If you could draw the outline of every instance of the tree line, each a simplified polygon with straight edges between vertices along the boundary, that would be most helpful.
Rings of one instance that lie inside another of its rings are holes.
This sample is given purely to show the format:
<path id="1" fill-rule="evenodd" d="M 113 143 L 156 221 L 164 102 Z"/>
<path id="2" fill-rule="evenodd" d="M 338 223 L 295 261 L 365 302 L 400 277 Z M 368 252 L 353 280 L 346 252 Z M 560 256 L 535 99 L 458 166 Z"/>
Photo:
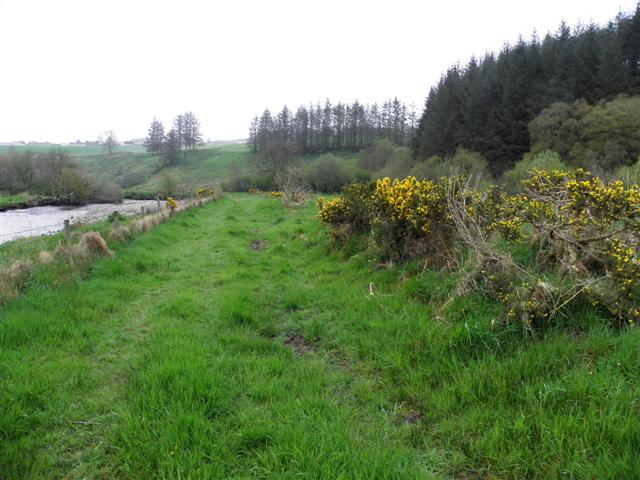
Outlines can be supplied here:
<path id="1" fill-rule="evenodd" d="M 154 118 L 148 130 L 148 134 L 144 142 L 145 147 L 148 152 L 156 154 L 162 154 L 170 165 L 176 165 L 180 158 L 179 153 L 184 150 L 187 151 L 193 151 L 198 146 L 204 144 L 200 127 L 200 123 L 193 112 L 188 112 L 176 116 L 171 127 L 166 133 L 162 122 Z"/>
<path id="2" fill-rule="evenodd" d="M 640 3 L 635 12 L 629 15 L 621 14 L 604 26 L 592 24 L 576 26 L 573 30 L 563 22 L 556 33 L 545 35 L 541 41 L 535 33 L 527 42 L 522 37 L 513 45 L 506 45 L 499 54 L 488 53 L 481 59 L 472 58 L 466 66 L 453 65 L 430 91 L 412 143 L 413 155 L 420 160 L 436 155 L 452 155 L 459 146 L 481 153 L 487 160 L 492 171 L 496 176 L 508 169 L 530 149 L 529 123 L 545 108 L 558 101 L 569 103 L 582 99 L 592 105 L 602 99 L 610 100 L 620 93 L 640 93 Z"/>
<path id="3" fill-rule="evenodd" d="M 268 148 L 269 143 L 287 141 L 298 153 L 323 153 L 340 150 L 349 150 L 356 151 L 374 144 L 379 140 L 385 138 L 397 145 L 409 145 L 417 124 L 417 115 L 415 110 L 395 98 L 384 102 L 380 107 L 376 102 L 372 105 L 364 105 L 356 100 L 351 105 L 340 102 L 334 105 L 328 98 L 324 104 L 301 106 L 294 112 L 285 107 L 274 116 L 269 109 L 265 109 L 261 116 L 254 117 L 249 128 L 248 144 L 253 152 L 261 152 Z"/>

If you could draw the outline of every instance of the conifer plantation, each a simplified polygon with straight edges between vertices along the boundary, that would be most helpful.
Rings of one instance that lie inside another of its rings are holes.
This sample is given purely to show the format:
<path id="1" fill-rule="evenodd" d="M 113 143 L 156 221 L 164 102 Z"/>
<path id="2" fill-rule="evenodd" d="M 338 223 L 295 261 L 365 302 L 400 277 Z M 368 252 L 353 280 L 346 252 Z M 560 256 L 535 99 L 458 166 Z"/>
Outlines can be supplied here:
<path id="1" fill-rule="evenodd" d="M 528 125 L 544 109 L 556 102 L 571 103 L 579 99 L 591 104 L 609 100 L 620 94 L 634 95 L 640 93 L 640 7 L 631 15 L 622 14 L 604 26 L 592 24 L 572 27 L 562 23 L 554 34 L 548 34 L 540 39 L 536 33 L 527 40 L 521 38 L 513 45 L 507 45 L 498 53 L 490 52 L 480 59 L 473 58 L 465 65 L 452 65 L 430 91 L 413 140 L 413 150 L 415 158 L 428 158 L 435 155 L 445 156 L 453 154 L 458 146 L 478 152 L 486 158 L 493 173 L 498 176 L 511 168 L 531 147 Z"/>

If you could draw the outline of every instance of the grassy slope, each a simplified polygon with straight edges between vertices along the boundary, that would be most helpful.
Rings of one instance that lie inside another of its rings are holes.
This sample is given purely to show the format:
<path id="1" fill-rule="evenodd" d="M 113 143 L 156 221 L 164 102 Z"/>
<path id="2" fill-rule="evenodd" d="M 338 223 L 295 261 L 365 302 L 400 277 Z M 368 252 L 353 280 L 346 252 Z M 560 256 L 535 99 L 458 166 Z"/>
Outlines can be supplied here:
<path id="1" fill-rule="evenodd" d="M 213 148 L 202 148 L 193 153 L 187 154 L 183 157 L 179 166 L 174 168 L 164 168 L 160 157 L 146 153 L 135 153 L 127 152 L 115 153 L 111 158 L 107 155 L 78 155 L 73 157 L 93 175 L 118 183 L 133 176 L 141 182 L 129 188 L 139 192 L 155 192 L 159 187 L 161 177 L 168 172 L 174 173 L 182 188 L 186 189 L 199 185 L 207 185 L 219 183 L 230 177 L 232 164 L 242 171 L 246 170 L 249 153 L 247 147 L 243 145 L 226 145 Z"/>
<path id="2" fill-rule="evenodd" d="M 147 154 L 142 146 L 119 146 L 112 156 L 107 155 L 101 146 L 73 146 L 65 147 L 71 154 L 74 160 L 84 167 L 92 178 L 103 180 L 126 186 L 124 191 L 125 195 L 147 194 L 152 195 L 161 189 L 161 178 L 167 173 L 173 173 L 179 182 L 179 188 L 186 191 L 198 186 L 220 184 L 231 179 L 234 169 L 244 174 L 252 171 L 249 165 L 251 153 L 244 144 L 227 144 L 223 145 L 203 147 L 195 152 L 184 156 L 177 167 L 165 167 L 160 156 Z M 347 167 L 354 171 L 357 158 L 355 154 L 345 152 L 337 154 Z M 17 150 L 48 151 L 53 146 L 17 146 Z M 310 155 L 298 160 L 302 166 L 312 165 L 320 155 Z M 10 202 L 0 195 L 0 202 Z"/>
<path id="3" fill-rule="evenodd" d="M 106 180 L 120 184 L 123 180 L 130 181 L 132 177 L 138 180 L 137 184 L 130 188 L 138 192 L 153 192 L 158 189 L 161 176 L 167 172 L 171 172 L 175 174 L 180 184 L 186 189 L 199 185 L 220 183 L 230 178 L 232 166 L 236 166 L 242 172 L 246 171 L 249 154 L 246 145 L 230 144 L 211 147 L 203 147 L 192 154 L 186 154 L 177 168 L 164 168 L 162 160 L 159 156 L 147 153 L 142 146 L 123 145 L 117 148 L 111 156 L 105 153 L 104 148 L 97 146 L 70 146 L 62 147 L 69 151 L 75 161 L 84 167 L 93 178 Z M 62 148 L 58 146 L 36 145 L 38 146 L 15 146 L 17 150 L 30 150 L 36 152 L 45 152 L 53 148 Z M 5 151 L 10 147 L 2 146 L 0 150 Z"/>
<path id="4" fill-rule="evenodd" d="M 0 154 L 11 150 L 15 150 L 19 152 L 24 151 L 30 151 L 36 153 L 46 153 L 53 149 L 61 149 L 68 150 L 72 156 L 93 155 L 105 155 L 105 148 L 97 145 L 71 145 L 49 144 L 39 144 L 37 145 L 13 145 L 9 146 L 5 145 L 0 145 Z M 144 152 L 144 147 L 140 145 L 122 145 L 117 148 L 116 152 L 127 153 L 140 153 Z"/>
<path id="5" fill-rule="evenodd" d="M 162 176 L 169 172 L 175 175 L 181 187 L 187 190 L 197 186 L 219 184 L 231 179 L 234 169 L 243 174 L 252 172 L 250 165 L 251 151 L 244 145 L 233 144 L 214 147 L 203 147 L 195 152 L 184 155 L 179 165 L 175 167 L 164 167 L 161 158 L 147 153 L 124 152 L 116 153 L 111 157 L 103 154 L 97 155 L 75 155 L 74 158 L 88 170 L 94 176 L 118 183 L 133 176 L 140 179 L 140 183 L 129 188 L 130 192 L 154 192 L 159 189 Z M 346 152 L 336 154 L 347 167 L 354 170 L 358 155 Z M 312 166 L 321 155 L 308 155 L 297 159 L 300 166 Z"/>
<path id="6" fill-rule="evenodd" d="M 497 306 L 478 294 L 456 302 L 446 320 L 435 319 L 428 300 L 442 297 L 452 285 L 451 277 L 410 264 L 395 270 L 372 271 L 360 255 L 345 261 L 326 248 L 326 234 L 314 217 L 315 207 L 285 212 L 276 200 L 236 194 L 199 210 L 187 212 L 119 249 L 115 258 L 98 262 L 87 280 L 53 289 L 44 272 L 22 297 L 1 311 L 0 471 L 8 478 L 40 477 L 291 478 L 303 472 L 309 478 L 419 478 L 452 474 L 471 477 L 632 478 L 639 470 L 640 422 L 638 418 L 640 335 L 637 328 L 618 332 L 603 328 L 595 312 L 581 312 L 581 328 L 550 329 L 543 338 L 524 337 L 517 329 L 493 331 L 489 328 Z M 295 339 L 300 356 L 285 342 L 295 332 L 306 340 Z M 249 247 L 254 240 L 263 240 L 264 250 Z M 376 296 L 369 295 L 370 281 L 376 285 Z"/>

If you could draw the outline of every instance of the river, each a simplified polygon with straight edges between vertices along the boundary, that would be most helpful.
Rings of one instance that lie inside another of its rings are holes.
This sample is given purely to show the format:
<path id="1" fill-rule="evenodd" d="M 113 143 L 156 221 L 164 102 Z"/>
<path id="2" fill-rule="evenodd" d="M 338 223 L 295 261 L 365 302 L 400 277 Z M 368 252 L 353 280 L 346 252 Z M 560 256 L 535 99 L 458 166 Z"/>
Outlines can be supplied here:
<path id="1" fill-rule="evenodd" d="M 117 211 L 124 215 L 131 215 L 141 213 L 141 207 L 156 209 L 156 200 L 125 200 L 121 203 L 112 203 L 90 204 L 76 207 L 62 206 L 44 206 L 0 212 L 0 244 L 22 237 L 30 237 L 48 235 L 61 231 L 64 227 L 64 220 L 70 220 L 70 224 L 84 224 L 96 222 L 107 218 L 112 212 Z"/>

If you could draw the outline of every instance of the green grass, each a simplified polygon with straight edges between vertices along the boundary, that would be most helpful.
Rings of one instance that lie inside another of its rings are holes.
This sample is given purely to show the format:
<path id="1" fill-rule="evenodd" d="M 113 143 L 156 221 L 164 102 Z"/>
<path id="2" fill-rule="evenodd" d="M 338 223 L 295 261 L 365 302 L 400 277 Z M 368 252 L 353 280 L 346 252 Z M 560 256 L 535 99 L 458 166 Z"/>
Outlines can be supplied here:
<path id="1" fill-rule="evenodd" d="M 71 146 L 65 147 L 76 162 L 84 168 L 91 178 L 112 182 L 123 187 L 125 197 L 147 196 L 153 197 L 161 188 L 162 177 L 168 173 L 173 174 L 178 182 L 180 190 L 187 192 L 199 186 L 217 185 L 230 181 L 236 172 L 250 175 L 253 171 L 250 165 L 252 154 L 245 144 L 206 145 L 193 152 L 184 154 L 176 167 L 167 167 L 161 156 L 147 153 L 141 145 L 124 145 L 117 148 L 112 155 L 108 155 L 101 146 Z M 336 154 L 352 173 L 356 171 L 357 155 L 349 152 L 340 152 Z M 14 147 L 19 151 L 28 149 L 35 152 L 44 152 L 60 146 L 44 145 Z M 301 166 L 312 166 L 321 155 L 308 155 L 297 159 Z M 2 146 L 0 153 L 9 147 Z"/>
<path id="2" fill-rule="evenodd" d="M 97 145 L 72 145 L 50 144 L 45 143 L 41 144 L 13 145 L 9 146 L 5 145 L 0 145 L 0 153 L 3 153 L 11 149 L 14 149 L 19 152 L 24 151 L 30 151 L 36 153 L 45 153 L 53 149 L 59 149 L 61 148 L 69 151 L 72 156 L 81 155 L 106 155 L 106 151 L 104 147 Z M 117 153 L 141 153 L 145 151 L 144 146 L 140 145 L 120 145 L 113 151 Z"/>
<path id="3" fill-rule="evenodd" d="M 364 257 L 328 250 L 326 233 L 315 217 L 315 206 L 285 212 L 276 199 L 237 194 L 180 215 L 128 244 L 118 245 L 115 258 L 99 261 L 86 278 L 58 286 L 49 272 L 41 270 L 23 295 L 0 312 L 0 470 L 3 478 L 447 478 L 636 478 L 640 469 L 640 423 L 639 414 L 640 335 L 638 329 L 612 330 L 596 311 L 585 310 L 534 338 L 515 327 L 490 330 L 499 307 L 478 293 L 456 300 L 445 319 L 433 317 L 433 301 L 443 299 L 456 283 L 450 274 L 426 270 L 413 263 L 390 270 L 372 270 Z M 376 296 L 368 295 L 371 281 L 376 285 Z M 251 248 L 253 240 L 261 240 L 262 249 Z"/>
<path id="4" fill-rule="evenodd" d="M 86 170 L 92 178 L 104 180 L 125 186 L 125 193 L 154 193 L 158 191 L 162 176 L 169 172 L 175 175 L 182 189 L 189 190 L 196 186 L 218 184 L 228 180 L 231 176 L 233 166 L 241 172 L 247 172 L 250 153 L 247 147 L 241 144 L 227 144 L 216 146 L 204 146 L 192 153 L 185 153 L 177 167 L 167 168 L 160 156 L 147 153 L 142 145 L 121 145 L 109 156 L 101 146 L 73 146 L 43 145 L 11 147 L 18 150 L 30 150 L 34 152 L 45 152 L 53 148 L 63 148 L 70 152 L 73 159 Z M 0 154 L 10 147 L 1 146 Z"/>
<path id="5" fill-rule="evenodd" d="M 179 183 L 181 189 L 188 190 L 199 185 L 207 185 L 218 184 L 230 178 L 233 166 L 243 173 L 248 168 L 247 164 L 250 153 L 245 145 L 225 145 L 213 148 L 204 147 L 194 152 L 185 154 L 177 167 L 165 167 L 162 157 L 142 152 L 117 152 L 110 156 L 104 154 L 96 155 L 74 155 L 74 159 L 88 171 L 91 175 L 120 184 L 124 185 L 129 192 L 146 193 L 159 191 L 161 179 L 166 173 L 174 174 Z"/>
<path id="6" fill-rule="evenodd" d="M 24 193 L 20 194 L 10 195 L 0 195 L 0 209 L 8 208 L 23 204 L 29 200 L 34 199 L 32 195 Z"/>

